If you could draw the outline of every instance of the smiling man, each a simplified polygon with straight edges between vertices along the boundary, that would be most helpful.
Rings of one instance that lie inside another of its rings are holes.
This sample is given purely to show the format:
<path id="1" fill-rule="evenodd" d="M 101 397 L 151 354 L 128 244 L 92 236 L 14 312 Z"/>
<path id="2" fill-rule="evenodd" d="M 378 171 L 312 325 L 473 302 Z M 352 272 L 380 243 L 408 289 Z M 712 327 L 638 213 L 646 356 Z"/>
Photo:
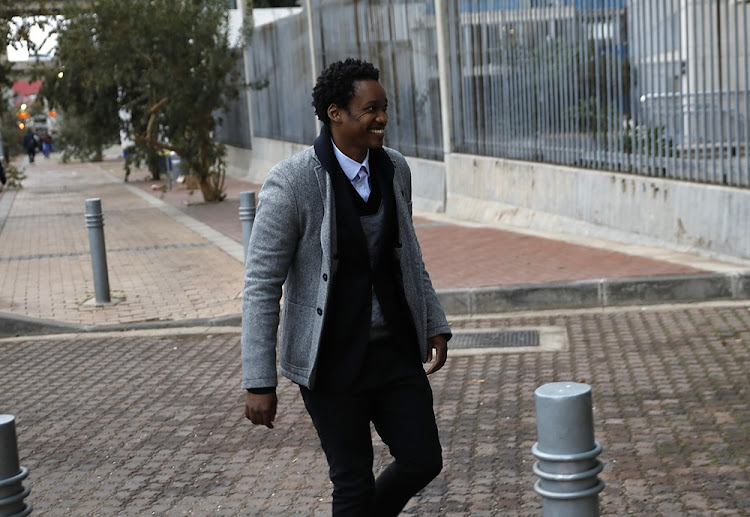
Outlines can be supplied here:
<path id="1" fill-rule="evenodd" d="M 254 424 L 273 428 L 276 413 L 277 359 L 281 373 L 298 385 L 328 461 L 333 488 L 333 516 L 397 516 L 409 499 L 437 476 L 442 467 L 441 449 L 432 404 L 432 393 L 427 377 L 445 365 L 450 329 L 426 271 L 411 218 L 411 172 L 402 154 L 383 146 L 387 121 L 387 96 L 379 81 L 379 72 L 371 63 L 349 59 L 331 64 L 321 73 L 313 90 L 313 106 L 324 127 L 312 147 L 273 167 L 261 190 L 248 253 L 243 294 L 242 358 L 243 388 L 247 389 L 245 415 Z M 375 479 L 370 423 L 388 446 L 394 461 Z M 281 321 L 278 315 L 283 283 L 284 298 Z M 431 363 L 426 373 L 421 363 Z"/>

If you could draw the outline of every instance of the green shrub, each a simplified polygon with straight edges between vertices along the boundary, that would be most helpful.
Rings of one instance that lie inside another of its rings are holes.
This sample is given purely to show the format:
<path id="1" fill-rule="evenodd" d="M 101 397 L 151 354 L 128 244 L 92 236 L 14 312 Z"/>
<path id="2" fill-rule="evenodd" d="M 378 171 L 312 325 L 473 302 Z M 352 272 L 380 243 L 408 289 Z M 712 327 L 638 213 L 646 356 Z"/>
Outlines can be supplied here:
<path id="1" fill-rule="evenodd" d="M 24 174 L 23 169 L 20 170 L 15 166 L 11 164 L 7 164 L 4 166 L 6 178 L 6 184 L 4 185 L 0 184 L 0 193 L 4 190 L 13 189 L 18 189 L 22 188 L 22 181 L 28 177 Z"/>

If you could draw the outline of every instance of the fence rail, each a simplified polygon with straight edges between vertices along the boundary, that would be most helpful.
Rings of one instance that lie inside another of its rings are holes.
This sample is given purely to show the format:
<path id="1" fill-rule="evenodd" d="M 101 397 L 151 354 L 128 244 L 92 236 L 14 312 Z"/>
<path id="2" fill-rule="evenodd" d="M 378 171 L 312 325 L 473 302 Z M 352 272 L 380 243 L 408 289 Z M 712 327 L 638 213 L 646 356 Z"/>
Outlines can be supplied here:
<path id="1" fill-rule="evenodd" d="M 728 0 L 480 0 L 311 0 L 315 66 L 320 70 L 334 60 L 354 55 L 376 63 L 391 104 L 388 142 L 406 155 L 441 160 L 444 152 L 438 68 L 443 65 L 448 69 L 450 151 L 455 152 L 554 163 L 750 188 L 750 114 L 749 2 Z M 309 93 L 313 82 L 310 61 L 310 39 L 305 13 L 256 30 L 250 44 L 253 79 L 268 80 L 267 88 L 252 93 L 255 135 L 309 144 L 316 134 Z M 444 27 L 436 27 L 436 5 L 444 5 L 448 15 Z M 437 30 L 446 34 L 446 52 L 438 52 Z"/>

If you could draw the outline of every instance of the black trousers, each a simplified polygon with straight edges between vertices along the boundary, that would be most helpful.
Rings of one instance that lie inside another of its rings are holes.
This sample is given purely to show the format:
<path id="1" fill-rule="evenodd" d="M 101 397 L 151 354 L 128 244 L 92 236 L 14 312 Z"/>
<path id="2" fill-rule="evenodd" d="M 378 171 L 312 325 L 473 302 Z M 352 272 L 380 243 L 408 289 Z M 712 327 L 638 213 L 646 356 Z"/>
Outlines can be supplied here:
<path id="1" fill-rule="evenodd" d="M 442 455 L 433 408 L 432 390 L 417 357 L 403 352 L 404 348 L 394 340 L 384 342 L 371 343 L 367 361 L 355 388 L 344 392 L 327 391 L 323 392 L 301 388 L 306 408 L 312 419 L 328 461 L 333 488 L 333 517 L 385 517 L 398 515 L 410 498 L 437 476 L 442 468 Z M 375 480 L 373 473 L 373 451 L 370 426 L 371 422 L 395 459 Z"/>

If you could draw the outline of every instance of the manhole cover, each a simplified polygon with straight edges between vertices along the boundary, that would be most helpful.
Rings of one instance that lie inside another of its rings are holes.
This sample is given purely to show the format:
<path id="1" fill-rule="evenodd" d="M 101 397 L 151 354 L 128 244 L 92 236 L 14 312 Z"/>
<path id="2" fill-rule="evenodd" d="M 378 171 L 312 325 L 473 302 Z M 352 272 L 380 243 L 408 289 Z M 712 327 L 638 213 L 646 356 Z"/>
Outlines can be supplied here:
<path id="1" fill-rule="evenodd" d="M 455 333 L 449 343 L 449 349 L 471 349 L 494 348 L 523 347 L 536 347 L 540 346 L 540 334 L 538 330 L 506 330 L 508 331 L 460 332 Z"/>

